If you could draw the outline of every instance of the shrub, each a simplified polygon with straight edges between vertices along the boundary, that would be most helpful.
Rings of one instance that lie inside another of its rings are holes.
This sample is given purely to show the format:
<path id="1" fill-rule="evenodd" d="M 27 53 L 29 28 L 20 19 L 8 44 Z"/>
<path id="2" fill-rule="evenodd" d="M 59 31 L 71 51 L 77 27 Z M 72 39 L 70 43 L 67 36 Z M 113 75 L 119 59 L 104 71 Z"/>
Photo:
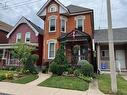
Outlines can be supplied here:
<path id="1" fill-rule="evenodd" d="M 4 80 L 5 79 L 6 79 L 5 75 L 0 75 L 0 81 Z"/>
<path id="2" fill-rule="evenodd" d="M 86 60 L 82 60 L 77 63 L 79 64 L 77 65 L 82 66 L 86 64 L 88 64 L 90 63 Z"/>
<path id="3" fill-rule="evenodd" d="M 74 72 L 74 75 L 77 77 L 81 75 L 81 71 L 78 69 L 77 68 Z"/>
<path id="4" fill-rule="evenodd" d="M 48 73 L 48 68 L 49 70 L 48 66 L 42 66 L 42 73 Z"/>
<path id="5" fill-rule="evenodd" d="M 81 71 L 83 75 L 91 77 L 93 76 L 94 70 L 92 65 L 87 63 L 88 64 L 83 64 L 85 65 L 81 66 Z"/>
<path id="6" fill-rule="evenodd" d="M 13 79 L 14 75 L 11 73 L 9 72 L 5 74 L 7 80 L 8 79 Z"/>
<path id="7" fill-rule="evenodd" d="M 50 70 L 53 74 L 62 75 L 63 73 L 63 72 L 67 71 L 68 63 L 66 58 L 64 54 L 64 47 L 62 44 L 61 46 L 57 51 L 55 58 L 50 65 Z"/>
<path id="8" fill-rule="evenodd" d="M 54 63 L 53 62 L 50 66 L 50 71 L 54 74 L 58 75 L 62 75 L 65 70 L 66 72 L 66 66 Z"/>
<path id="9" fill-rule="evenodd" d="M 67 69 L 68 73 L 69 74 L 74 74 L 75 68 L 76 67 L 70 67 Z"/>

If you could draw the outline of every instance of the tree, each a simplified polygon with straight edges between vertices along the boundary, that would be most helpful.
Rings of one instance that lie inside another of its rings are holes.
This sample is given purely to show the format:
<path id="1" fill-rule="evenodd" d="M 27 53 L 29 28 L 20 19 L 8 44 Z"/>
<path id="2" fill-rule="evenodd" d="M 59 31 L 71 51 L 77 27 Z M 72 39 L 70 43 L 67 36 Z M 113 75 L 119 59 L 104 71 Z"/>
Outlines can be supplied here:
<path id="1" fill-rule="evenodd" d="M 31 73 L 33 69 L 34 72 L 35 70 L 34 64 L 38 59 L 38 55 L 32 54 L 32 50 L 33 51 L 36 49 L 32 47 L 27 45 L 27 44 L 22 43 L 18 43 L 14 46 L 14 50 L 13 48 L 12 53 L 13 57 L 19 60 L 19 64 L 23 65 L 23 70 L 29 70 Z"/>

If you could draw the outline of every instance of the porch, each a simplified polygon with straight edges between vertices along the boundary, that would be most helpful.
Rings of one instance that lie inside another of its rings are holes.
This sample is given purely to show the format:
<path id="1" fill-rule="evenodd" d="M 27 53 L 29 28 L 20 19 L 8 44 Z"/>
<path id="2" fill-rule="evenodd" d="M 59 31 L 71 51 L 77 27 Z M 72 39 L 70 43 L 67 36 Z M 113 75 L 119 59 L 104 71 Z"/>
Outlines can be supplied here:
<path id="1" fill-rule="evenodd" d="M 78 30 L 74 30 L 70 32 L 66 34 L 65 33 L 63 37 L 62 35 L 59 39 L 60 43 L 64 44 L 65 48 L 65 52 L 68 62 L 72 64 L 76 64 L 81 60 L 87 60 L 91 63 L 92 63 L 91 58 L 92 60 L 92 46 L 91 37 L 87 34 L 84 32 Z"/>
<path id="2" fill-rule="evenodd" d="M 97 47 L 96 51 L 97 49 L 97 57 L 98 69 L 102 71 L 110 71 L 110 67 L 109 56 L 109 51 L 108 44 L 98 44 L 96 45 Z M 118 43 L 115 43 L 114 48 L 115 48 L 114 52 L 115 50 L 115 54 L 116 68 L 117 72 L 119 67 L 120 67 L 122 71 L 127 71 L 127 44 L 126 43 L 122 44 Z M 119 60 L 120 65 L 117 63 Z"/>

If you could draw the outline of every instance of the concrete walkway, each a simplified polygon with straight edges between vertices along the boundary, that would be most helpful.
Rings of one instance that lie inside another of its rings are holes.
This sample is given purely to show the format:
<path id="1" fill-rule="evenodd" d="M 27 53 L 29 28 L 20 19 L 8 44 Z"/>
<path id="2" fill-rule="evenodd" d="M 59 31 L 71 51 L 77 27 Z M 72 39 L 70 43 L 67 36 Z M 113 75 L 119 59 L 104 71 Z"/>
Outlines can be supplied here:
<path id="1" fill-rule="evenodd" d="M 48 74 L 44 74 L 40 73 L 38 74 L 39 78 L 38 79 L 26 84 L 27 85 L 31 85 L 36 86 L 41 83 L 41 82 L 46 80 L 47 79 L 51 77 L 52 76 Z"/>
<path id="2" fill-rule="evenodd" d="M 127 80 L 127 76 L 121 76 L 126 80 Z"/>
<path id="3" fill-rule="evenodd" d="M 87 91 L 87 95 L 105 95 L 105 94 L 101 92 L 98 88 L 98 81 L 97 80 L 93 80 L 89 85 L 89 90 Z"/>
<path id="4" fill-rule="evenodd" d="M 34 81 L 24 85 L 25 84 L 19 84 L 4 82 L 0 82 L 0 93 L 6 93 L 16 95 L 105 95 L 98 90 L 98 85 L 97 81 L 93 81 L 91 84 L 90 82 L 89 89 L 90 90 L 84 91 L 68 90 L 64 89 L 52 88 L 46 87 L 42 87 L 36 86 L 40 83 L 50 77 L 50 75 L 46 74 L 41 74 L 40 72 L 39 77 L 38 79 Z"/>

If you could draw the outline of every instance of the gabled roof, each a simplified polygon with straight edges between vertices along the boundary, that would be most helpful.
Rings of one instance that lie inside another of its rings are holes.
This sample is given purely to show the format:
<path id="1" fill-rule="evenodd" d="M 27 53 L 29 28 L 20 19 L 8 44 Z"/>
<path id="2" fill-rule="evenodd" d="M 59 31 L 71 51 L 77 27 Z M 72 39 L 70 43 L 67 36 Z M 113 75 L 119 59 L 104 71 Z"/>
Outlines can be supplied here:
<path id="1" fill-rule="evenodd" d="M 78 29 L 74 29 L 76 30 L 72 30 L 71 32 L 65 34 L 65 33 L 61 35 L 58 39 L 59 41 L 64 42 L 68 42 L 71 41 L 69 42 L 74 41 L 90 41 L 91 38 L 90 37 L 88 34 L 82 31 L 79 31 Z"/>
<path id="2" fill-rule="evenodd" d="M 122 43 L 127 42 L 127 28 L 116 28 L 114 29 L 113 30 L 113 39 L 114 43 Z M 95 43 L 108 43 L 108 30 L 107 29 L 103 29 L 101 30 L 95 30 L 94 37 Z"/>
<path id="3" fill-rule="evenodd" d="M 0 21 L 0 30 L 2 30 L 6 32 L 10 32 L 12 29 L 14 27 L 4 22 Z"/>
<path id="4" fill-rule="evenodd" d="M 7 38 L 9 38 L 9 37 L 20 24 L 25 23 L 35 32 L 36 36 L 38 36 L 38 35 L 43 33 L 43 31 L 40 27 L 36 25 L 32 22 L 24 17 L 22 17 L 16 24 L 12 30 L 10 30 L 12 31 L 8 33 Z"/>
<path id="5" fill-rule="evenodd" d="M 92 11 L 92 9 L 82 7 L 74 5 L 70 5 L 68 6 L 67 7 L 67 8 L 71 14 L 74 13 L 84 12 L 88 11 Z"/>
<path id="6" fill-rule="evenodd" d="M 83 12 L 93 11 L 91 10 L 93 9 L 86 8 L 79 6 L 73 5 L 65 6 L 60 2 L 57 0 L 53 0 L 60 5 L 60 6 L 66 10 L 68 14 L 78 13 Z M 40 16 L 42 12 L 43 12 L 46 7 L 52 0 L 48 0 L 39 11 L 37 14 L 39 16 Z"/>
<path id="7" fill-rule="evenodd" d="M 51 1 L 55 1 L 57 3 L 68 12 L 68 10 L 62 3 L 57 0 L 47 0 L 47 1 L 42 7 L 37 14 L 38 16 L 42 13 L 40 12 L 43 12 L 46 7 Z"/>

